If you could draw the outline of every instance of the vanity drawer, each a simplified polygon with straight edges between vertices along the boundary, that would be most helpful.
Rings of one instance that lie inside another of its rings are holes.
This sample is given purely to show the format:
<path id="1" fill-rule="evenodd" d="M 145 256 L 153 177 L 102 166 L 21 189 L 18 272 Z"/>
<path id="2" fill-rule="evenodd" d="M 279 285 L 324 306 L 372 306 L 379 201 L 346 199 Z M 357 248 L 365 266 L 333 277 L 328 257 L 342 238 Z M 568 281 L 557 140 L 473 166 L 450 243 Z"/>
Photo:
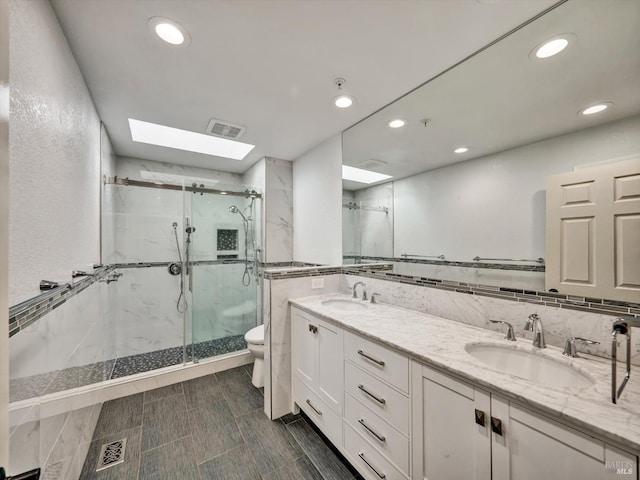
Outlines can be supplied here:
<path id="1" fill-rule="evenodd" d="M 350 332 L 344 332 L 344 340 L 345 356 L 355 364 L 401 390 L 408 393 L 409 379 L 409 361 L 407 356 L 401 354 L 391 350 L 375 342 Z"/>
<path id="2" fill-rule="evenodd" d="M 409 400 L 407 397 L 363 370 L 346 361 L 345 364 L 345 389 L 370 410 L 384 420 L 393 426 L 403 434 L 409 436 Z"/>
<path id="3" fill-rule="evenodd" d="M 348 393 L 345 396 L 345 419 L 350 425 L 355 430 L 380 452 L 390 460 L 406 474 L 409 472 L 409 442 L 408 438 L 401 434 L 386 422 L 373 413 L 370 409 L 363 405 Z"/>
<path id="4" fill-rule="evenodd" d="M 321 431 L 338 447 L 342 447 L 342 418 L 338 415 L 325 403 L 305 384 L 296 376 L 294 380 L 293 398 L 295 402 L 308 416 Z"/>
<path id="5" fill-rule="evenodd" d="M 378 452 L 362 437 L 345 421 L 344 426 L 345 451 L 347 457 L 350 461 L 367 480 L 389 480 L 406 479 L 407 477 L 390 463 L 385 457 Z"/>

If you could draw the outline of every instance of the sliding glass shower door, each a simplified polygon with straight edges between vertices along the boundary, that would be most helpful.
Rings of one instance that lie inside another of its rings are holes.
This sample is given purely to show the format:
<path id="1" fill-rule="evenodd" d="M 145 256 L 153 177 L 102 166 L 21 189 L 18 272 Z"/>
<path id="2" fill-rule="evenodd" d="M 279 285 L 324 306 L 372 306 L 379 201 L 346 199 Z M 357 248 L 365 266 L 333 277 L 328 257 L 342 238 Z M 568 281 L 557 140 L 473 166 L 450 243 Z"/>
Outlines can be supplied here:
<path id="1" fill-rule="evenodd" d="M 187 323 L 191 328 L 191 357 L 194 361 L 246 349 L 244 334 L 257 325 L 260 299 L 258 270 L 260 231 L 261 197 L 255 190 L 236 187 L 223 188 L 216 184 L 215 188 L 199 187 L 193 192 L 186 192 L 185 245 L 188 249 L 189 260 L 185 259 L 185 279 L 191 299 Z"/>

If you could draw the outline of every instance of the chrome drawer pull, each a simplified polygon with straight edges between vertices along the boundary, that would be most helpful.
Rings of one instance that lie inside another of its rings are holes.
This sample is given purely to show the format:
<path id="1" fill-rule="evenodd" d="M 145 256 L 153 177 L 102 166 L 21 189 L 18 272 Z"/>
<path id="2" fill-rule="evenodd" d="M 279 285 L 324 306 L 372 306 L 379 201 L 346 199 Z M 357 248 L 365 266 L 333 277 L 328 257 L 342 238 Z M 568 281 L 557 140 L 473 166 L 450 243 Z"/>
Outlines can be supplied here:
<path id="1" fill-rule="evenodd" d="M 385 362 L 381 360 L 378 360 L 370 356 L 365 353 L 360 349 L 356 352 L 360 355 L 373 362 L 378 365 L 383 367 L 385 366 Z"/>
<path id="2" fill-rule="evenodd" d="M 306 402 L 311 408 L 314 412 L 320 416 L 322 416 L 322 411 L 319 410 L 315 407 L 314 407 L 309 399 L 307 399 Z"/>
<path id="3" fill-rule="evenodd" d="M 364 452 L 359 452 L 358 455 L 365 463 L 379 478 L 384 479 L 387 477 L 384 473 L 380 473 L 364 456 Z"/>
<path id="4" fill-rule="evenodd" d="M 372 398 L 376 401 L 381 404 L 385 404 L 386 400 L 384 398 L 380 398 L 370 392 L 361 384 L 359 384 L 358 387 L 359 389 Z"/>
<path id="5" fill-rule="evenodd" d="M 386 441 L 385 437 L 381 435 L 376 432 L 366 424 L 363 418 L 360 418 L 358 421 L 366 430 L 379 440 L 379 441 L 384 442 Z"/>

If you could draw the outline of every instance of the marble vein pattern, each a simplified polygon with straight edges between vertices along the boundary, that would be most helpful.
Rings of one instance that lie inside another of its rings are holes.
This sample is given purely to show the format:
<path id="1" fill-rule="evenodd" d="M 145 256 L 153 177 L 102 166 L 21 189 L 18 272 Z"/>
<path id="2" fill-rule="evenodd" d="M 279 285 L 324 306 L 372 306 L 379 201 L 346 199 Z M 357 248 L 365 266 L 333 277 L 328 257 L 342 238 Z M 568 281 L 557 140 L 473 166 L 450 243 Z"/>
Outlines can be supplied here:
<path id="1" fill-rule="evenodd" d="M 266 328 L 265 338 L 266 360 L 265 366 L 270 368 L 271 375 L 269 385 L 265 390 L 270 395 L 265 397 L 270 403 L 271 418 L 278 418 L 290 412 L 291 393 L 291 319 L 288 299 L 318 293 L 338 292 L 342 275 L 329 275 L 324 277 L 324 288 L 316 290 L 311 289 L 311 278 L 270 280 L 268 289 L 269 299 L 265 304 L 269 306 L 264 321 Z"/>
<path id="2" fill-rule="evenodd" d="M 265 254 L 263 258 L 265 262 L 280 262 L 291 261 L 293 257 L 293 173 L 292 162 L 266 157 L 265 203 Z"/>
<path id="3" fill-rule="evenodd" d="M 364 312 L 337 311 L 321 303 L 328 298 L 341 298 L 349 301 L 352 296 L 332 294 L 291 300 L 292 305 L 407 354 L 420 363 L 433 367 L 505 397 L 592 434 L 597 435 L 638 454 L 640 450 L 640 382 L 629 382 L 617 406 L 611 403 L 610 364 L 606 359 L 584 355 L 580 358 L 570 359 L 561 355 L 561 349 L 551 346 L 543 350 L 534 349 L 529 339 L 519 338 L 515 344 L 504 339 L 504 333 L 445 319 L 435 313 L 428 314 L 382 303 L 373 305 L 367 302 Z M 572 389 L 544 387 L 512 375 L 506 374 L 483 365 L 466 351 L 465 346 L 474 343 L 486 343 L 518 348 L 559 362 L 566 363 L 585 373 L 594 381 L 593 385 Z M 473 321 L 484 327 L 487 323 L 482 317 L 482 309 L 474 302 L 460 309 L 467 321 Z M 416 299 L 406 292 L 407 304 Z M 434 305 L 424 303 L 423 312 Z"/>
<path id="4" fill-rule="evenodd" d="M 489 297 L 462 293 L 353 275 L 348 275 L 343 289 L 350 288 L 355 282 L 362 281 L 367 285 L 368 292 L 379 292 L 383 302 L 467 324 L 494 330 L 500 328 L 489 323 L 489 319 L 511 322 L 517 335 L 531 338 L 531 333 L 522 331 L 525 321 L 530 313 L 537 313 L 542 319 L 547 344 L 563 347 L 566 339 L 572 336 L 599 341 L 598 345 L 582 346 L 580 351 L 605 358 L 611 358 L 611 331 L 615 316 L 512 301 Z M 632 364 L 640 366 L 640 334 L 632 335 Z"/>

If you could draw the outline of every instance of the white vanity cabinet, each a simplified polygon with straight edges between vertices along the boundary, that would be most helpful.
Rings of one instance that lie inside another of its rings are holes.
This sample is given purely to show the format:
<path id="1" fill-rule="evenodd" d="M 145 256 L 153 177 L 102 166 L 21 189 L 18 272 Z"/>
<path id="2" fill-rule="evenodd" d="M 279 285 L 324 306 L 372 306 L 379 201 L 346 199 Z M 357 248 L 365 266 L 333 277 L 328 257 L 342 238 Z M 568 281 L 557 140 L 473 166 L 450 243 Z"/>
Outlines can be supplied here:
<path id="1" fill-rule="evenodd" d="M 413 368 L 414 393 L 412 406 L 414 427 L 413 444 L 413 479 L 437 480 L 466 479 L 521 480 L 564 480 L 569 479 L 592 480 L 630 478 L 637 479 L 637 457 L 614 448 L 603 441 L 561 424 L 547 417 L 533 413 L 525 408 L 427 367 Z"/>
<path id="2" fill-rule="evenodd" d="M 403 479 L 410 477 L 410 449 L 411 427 L 410 407 L 409 362 L 408 356 L 347 330 L 344 334 L 345 404 L 344 427 L 345 455 L 359 470 L 365 478 L 375 480 L 384 479 Z"/>
<path id="3" fill-rule="evenodd" d="M 338 447 L 342 445 L 342 418 L 344 397 L 343 364 L 343 332 L 341 328 L 296 308 L 292 308 L 292 346 L 293 400 L 323 431 Z"/>
<path id="4" fill-rule="evenodd" d="M 367 480 L 586 480 L 623 479 L 638 480 L 638 457 L 615 447 L 600 439 L 573 428 L 491 392 L 491 388 L 478 387 L 472 382 L 460 380 L 453 372 L 425 366 L 405 353 L 372 340 L 292 306 L 292 344 L 293 402 L 299 406 Z"/>

